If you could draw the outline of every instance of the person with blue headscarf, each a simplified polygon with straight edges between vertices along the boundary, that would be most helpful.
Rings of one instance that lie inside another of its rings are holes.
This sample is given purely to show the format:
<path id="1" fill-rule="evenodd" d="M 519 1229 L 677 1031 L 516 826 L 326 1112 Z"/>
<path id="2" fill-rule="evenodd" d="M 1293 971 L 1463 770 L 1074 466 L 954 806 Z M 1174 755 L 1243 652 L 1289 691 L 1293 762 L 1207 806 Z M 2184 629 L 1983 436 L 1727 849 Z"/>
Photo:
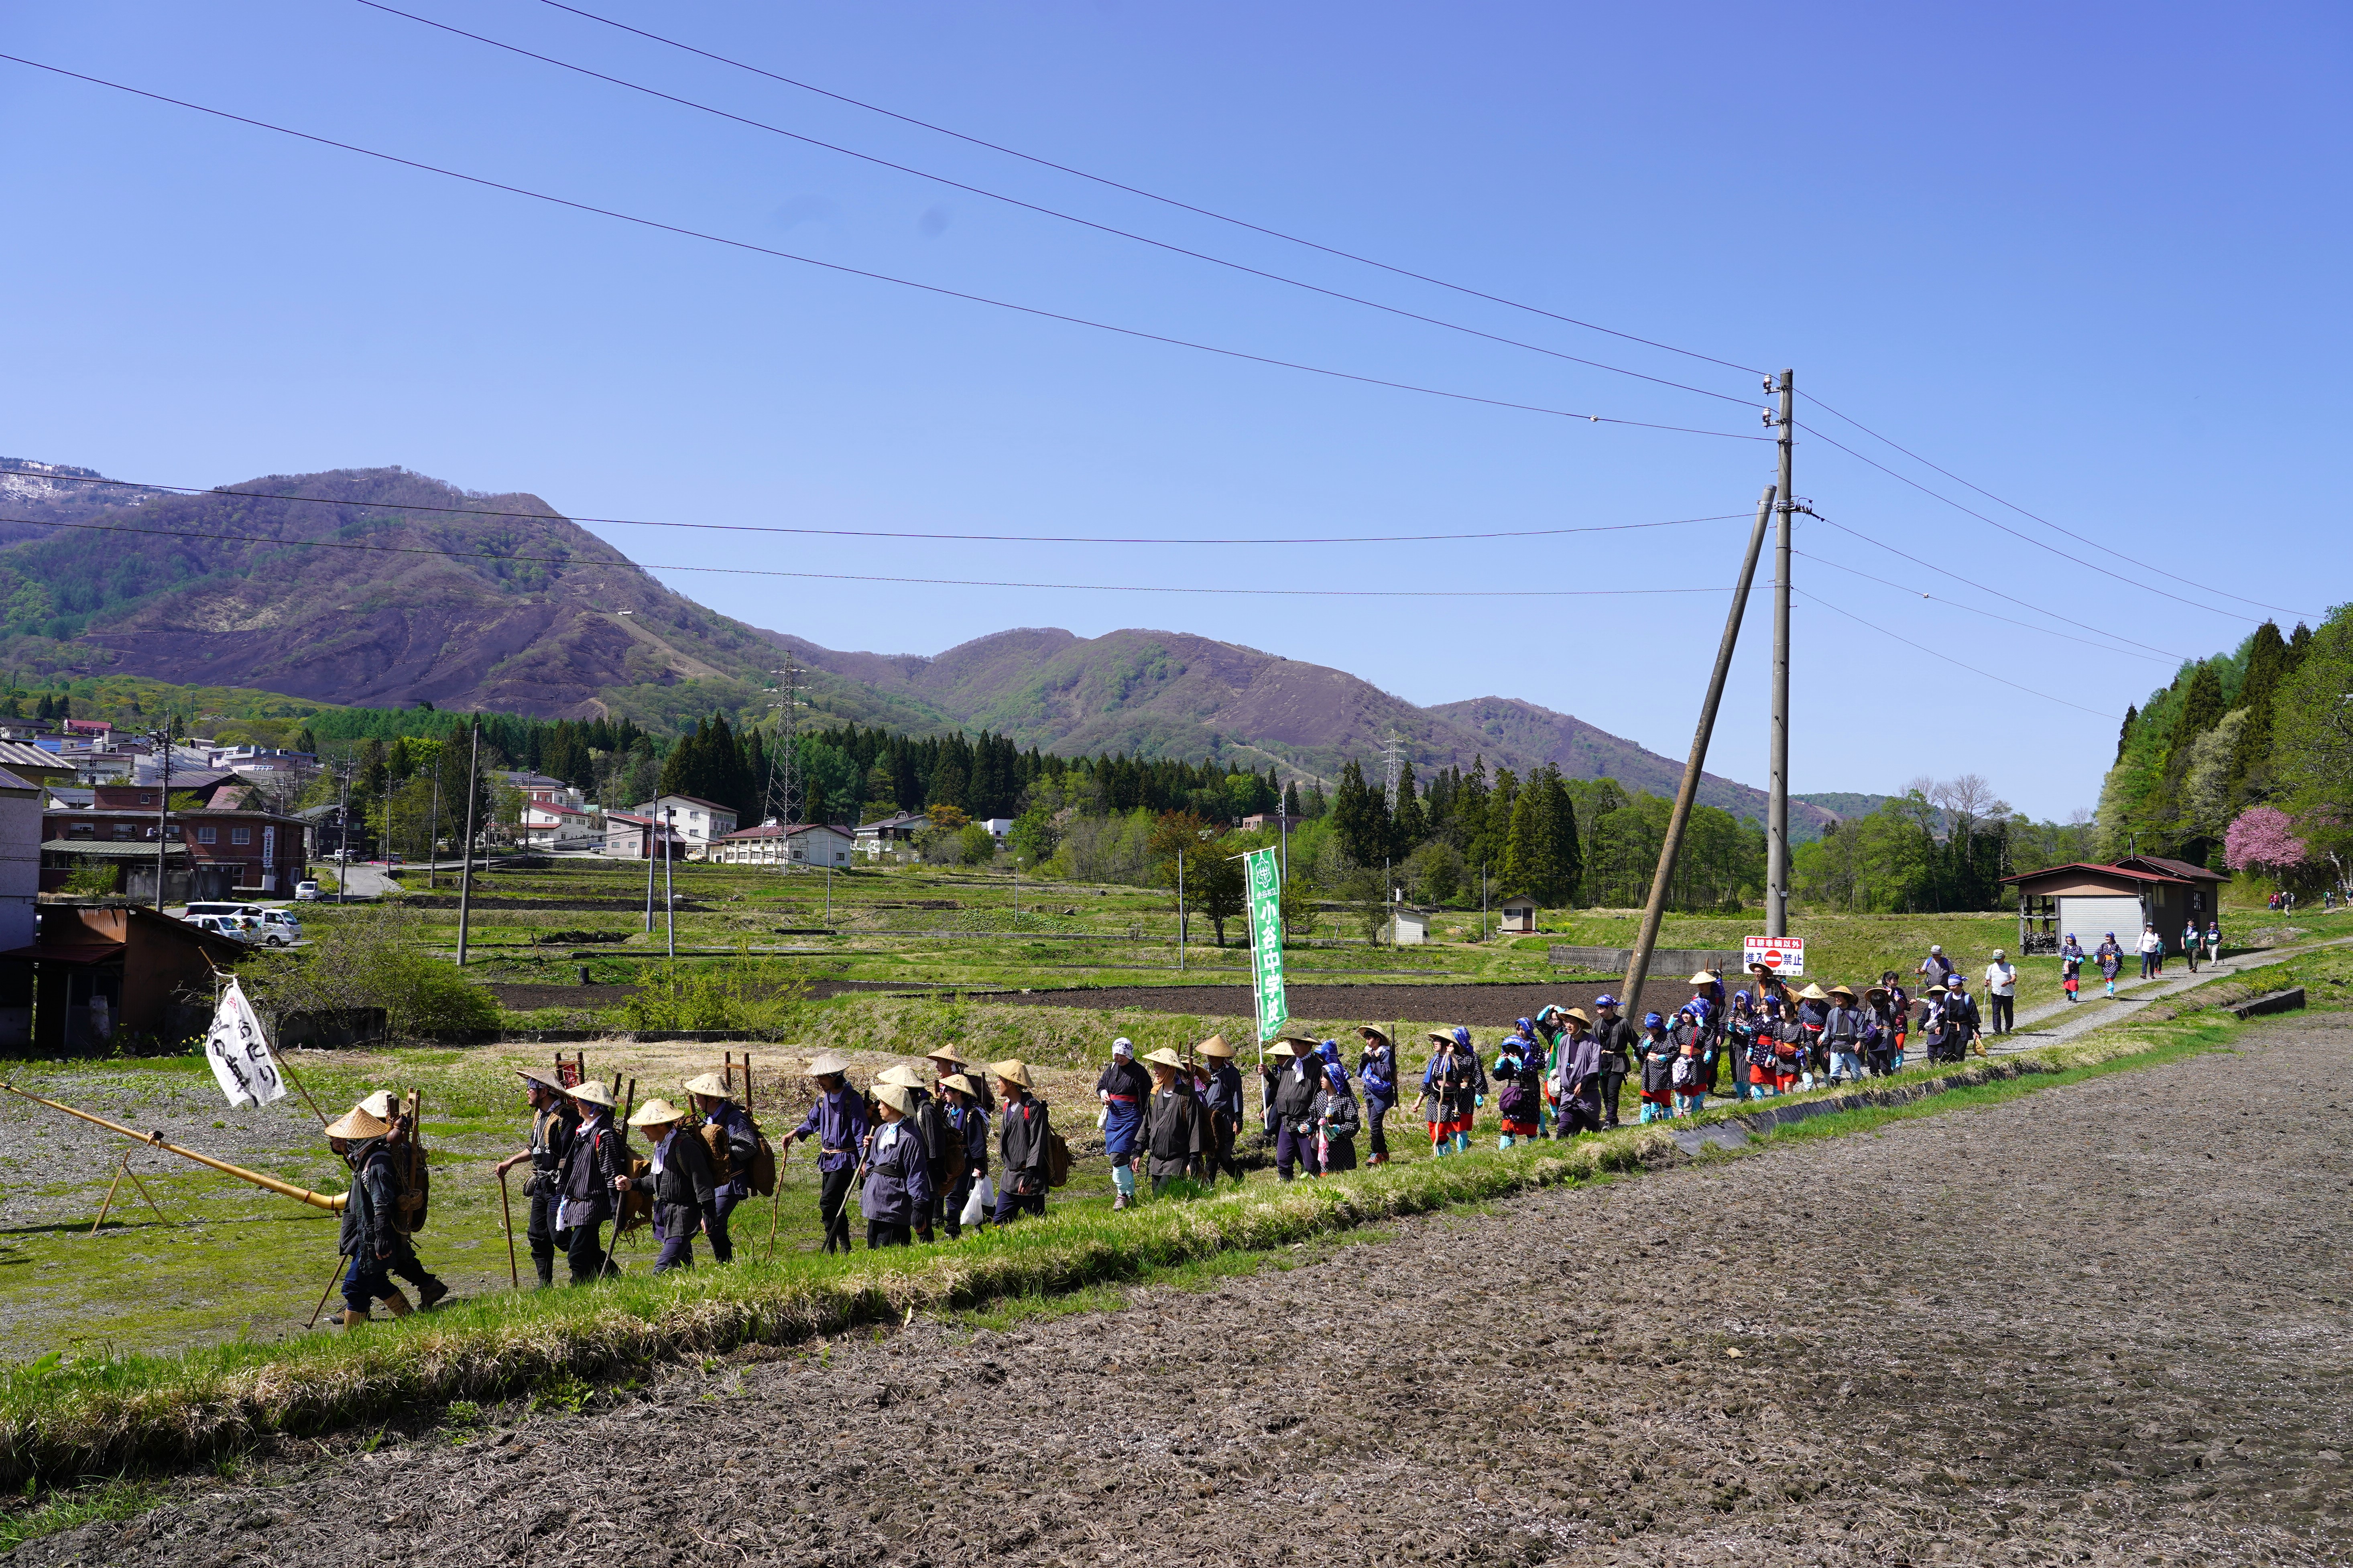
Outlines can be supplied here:
<path id="1" fill-rule="evenodd" d="M 1102 1123 L 1115 1186 L 1114 1212 L 1128 1207 L 1136 1201 L 1136 1184 L 1134 1163 L 1153 1086 L 1151 1077 L 1134 1061 L 1133 1042 L 1123 1036 L 1113 1043 L 1113 1059 L 1099 1079 L 1096 1091 L 1103 1104 Z"/>
<path id="2" fill-rule="evenodd" d="M 1518 1028 L 1503 1041 L 1493 1070 L 1499 1089 L 1499 1151 L 1511 1148 L 1517 1140 L 1536 1137 L 1540 1131 L 1542 1049 L 1534 1037 L 1534 1029 L 1527 1019 L 1519 1019 Z"/>
<path id="3" fill-rule="evenodd" d="M 1423 1078 L 1428 1122 L 1435 1155 L 1467 1152 L 1477 1110 L 1482 1103 L 1487 1084 L 1485 1075 L 1467 1027 L 1456 1026 L 1451 1031 L 1431 1030 L 1427 1037 L 1438 1047 L 1426 1067 Z"/>
<path id="4" fill-rule="evenodd" d="M 1327 1038 L 1321 1041 L 1317 1048 L 1317 1054 L 1324 1063 L 1327 1079 L 1335 1090 L 1349 1089 L 1350 1076 L 1341 1058 L 1339 1045 L 1335 1039 Z"/>
<path id="5" fill-rule="evenodd" d="M 1386 1033 L 1367 1025 L 1357 1031 L 1366 1043 L 1355 1071 L 1363 1087 L 1364 1118 L 1369 1128 L 1368 1167 L 1387 1163 L 1389 1158 L 1384 1122 L 1387 1114 L 1397 1105 L 1400 1072 L 1396 1049 Z"/>

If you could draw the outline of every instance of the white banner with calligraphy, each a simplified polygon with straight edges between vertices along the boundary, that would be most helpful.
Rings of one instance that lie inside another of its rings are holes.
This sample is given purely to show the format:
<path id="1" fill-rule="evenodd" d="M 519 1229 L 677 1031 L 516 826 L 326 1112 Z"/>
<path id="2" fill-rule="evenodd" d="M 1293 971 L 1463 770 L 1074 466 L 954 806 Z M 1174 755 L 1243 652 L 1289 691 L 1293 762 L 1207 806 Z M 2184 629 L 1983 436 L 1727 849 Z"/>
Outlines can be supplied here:
<path id="1" fill-rule="evenodd" d="M 243 1108 L 275 1101 L 287 1093 L 282 1074 L 274 1060 L 260 1022 L 237 979 L 230 978 L 221 993 L 205 1046 L 205 1054 L 230 1106 Z"/>

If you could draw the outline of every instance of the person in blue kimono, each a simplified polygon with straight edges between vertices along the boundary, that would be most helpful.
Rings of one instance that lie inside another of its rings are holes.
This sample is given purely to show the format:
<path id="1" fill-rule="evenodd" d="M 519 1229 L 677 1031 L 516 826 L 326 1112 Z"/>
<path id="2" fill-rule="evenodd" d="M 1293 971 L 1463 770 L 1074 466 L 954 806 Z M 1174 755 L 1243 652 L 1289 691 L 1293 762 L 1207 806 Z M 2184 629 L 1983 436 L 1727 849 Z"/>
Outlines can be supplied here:
<path id="1" fill-rule="evenodd" d="M 1389 1161 L 1384 1118 L 1397 1106 L 1400 1073 L 1394 1044 L 1385 1033 L 1367 1025 L 1357 1031 L 1365 1043 L 1356 1070 L 1362 1088 L 1364 1119 L 1369 1130 L 1367 1167 L 1381 1165 Z"/>
<path id="2" fill-rule="evenodd" d="M 846 1206 L 860 1152 L 866 1140 L 869 1120 L 864 1097 L 847 1086 L 848 1060 L 836 1053 L 827 1053 L 811 1063 L 806 1073 L 817 1080 L 818 1098 L 805 1120 L 789 1136 L 791 1142 L 813 1136 L 819 1140 L 819 1204 L 826 1253 L 852 1250 Z"/>
<path id="3" fill-rule="evenodd" d="M 914 1092 L 900 1083 L 881 1085 L 876 1091 L 876 1110 L 881 1123 L 871 1133 L 862 1166 L 861 1210 L 867 1220 L 869 1249 L 910 1246 L 917 1218 L 930 1215 L 932 1202 L 931 1157 L 911 1119 L 914 1106 Z"/>
<path id="4" fill-rule="evenodd" d="M 1520 1019 L 1519 1028 L 1502 1042 L 1493 1070 L 1498 1091 L 1500 1127 L 1498 1151 L 1512 1148 L 1516 1142 L 1535 1138 L 1540 1132 L 1541 1084 L 1543 1054 L 1528 1020 Z"/>
<path id="5" fill-rule="evenodd" d="M 1113 1059 L 1099 1078 L 1096 1090 L 1103 1107 L 1102 1121 L 1106 1152 L 1111 1161 L 1115 1191 L 1114 1212 L 1130 1207 L 1136 1200 L 1136 1183 L 1134 1161 L 1139 1148 L 1146 1105 L 1153 1089 L 1150 1075 L 1135 1061 L 1133 1042 L 1123 1037 L 1113 1041 Z"/>

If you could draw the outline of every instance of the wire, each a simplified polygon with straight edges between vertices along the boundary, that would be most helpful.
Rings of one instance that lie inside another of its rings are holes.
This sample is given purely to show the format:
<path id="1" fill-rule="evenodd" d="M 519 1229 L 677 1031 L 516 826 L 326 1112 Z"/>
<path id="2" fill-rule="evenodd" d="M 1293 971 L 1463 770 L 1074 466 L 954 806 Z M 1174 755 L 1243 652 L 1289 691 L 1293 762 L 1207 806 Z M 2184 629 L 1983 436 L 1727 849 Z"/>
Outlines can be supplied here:
<path id="1" fill-rule="evenodd" d="M 1445 289 L 1616 338 L 1751 374 L 1767 374 L 1755 368 L 1549 310 L 1266 226 L 968 134 L 837 92 L 554 0 L 542 0 L 556 9 L 681 51 L 976 146 L 1216 221 Z"/>
<path id="2" fill-rule="evenodd" d="M 2209 613 L 2251 622 L 2256 618 L 2200 603 L 2092 563 L 2081 560 L 1946 496 L 1858 452 L 1816 428 L 1793 421 L 1798 426 L 1841 451 L 1958 510 L 2025 542 L 2072 563 L 2142 590 Z M 2284 614 L 2307 615 L 2304 612 L 2282 610 Z"/>
<path id="3" fill-rule="evenodd" d="M 2109 547 L 2031 511 L 1915 453 L 1825 403 L 1816 395 L 1810 399 L 1818 406 L 1898 452 L 2011 510 L 2097 550 Z M 2253 599 L 2141 563 L 2146 571 L 2241 602 L 2288 615 L 2304 614 Z"/>
<path id="4" fill-rule="evenodd" d="M 1717 593 L 1725 589 L 1695 587 L 1559 590 L 1352 590 L 1298 588 L 1210 587 L 944 579 L 633 562 L 625 557 L 610 561 L 582 555 L 543 555 L 361 543 L 357 542 L 290 540 L 266 535 L 143 528 L 122 525 L 0 517 L 0 522 L 223 542 L 252 542 L 278 548 L 343 549 L 374 552 L 611 568 L 642 573 L 663 571 L 795 579 L 970 587 L 1045 589 L 1098 592 L 1268 596 L 1436 598 L 1637 596 Z"/>
<path id="5" fill-rule="evenodd" d="M 1793 551 L 1794 554 L 1841 572 L 1906 593 L 1916 593 L 1920 597 L 2026 629 L 2072 641 L 2106 652 L 2163 663 L 2171 662 L 2175 657 L 2136 652 L 2001 616 L 1950 599 L 1936 600 L 1932 594 L 1883 579 L 1830 559 L 1803 551 Z"/>
<path id="6" fill-rule="evenodd" d="M 2178 657 L 2165 650 L 2059 614 L 1980 583 L 1972 584 L 1981 592 L 2034 612 L 2127 645 L 2171 658 Z M 1807 515 L 1908 562 L 1934 572 L 1943 572 L 1936 565 L 1817 512 L 1808 511 Z"/>
<path id="7" fill-rule="evenodd" d="M 744 251 L 1038 318 L 1246 362 L 1456 401 L 1572 419 L 1746 441 L 1770 440 L 1769 437 L 1695 428 L 1556 409 L 1351 373 L 1147 331 L 835 263 L 565 198 L 293 129 L 13 55 L 0 53 L 0 59 L 244 125 L 562 207 Z"/>
<path id="8" fill-rule="evenodd" d="M 1600 362 L 1335 289 L 1120 228 L 810 136 L 529 49 L 373 0 L 355 0 L 356 4 L 512 54 L 749 127 L 1111 236 L 1368 309 L 1582 365 L 1745 406 L 1755 407 L 1755 401 Z"/>
<path id="9" fill-rule="evenodd" d="M 1854 616 L 1829 601 L 1793 586 L 1791 591 L 1845 617 L 1917 650 L 1989 679 L 2096 717 L 2117 720 L 2120 716 L 2095 710 L 1992 674 L 1895 634 L 1873 623 Z"/>
<path id="10" fill-rule="evenodd" d="M 835 529 L 591 517 L 495 509 L 439 506 L 419 503 L 339 500 L 220 487 L 195 487 L 117 479 L 95 476 L 55 476 L 75 482 L 201 496 L 216 495 L 399 512 L 410 511 L 585 524 L 829 537 L 900 539 L 944 542 L 1202 546 L 1350 544 L 1475 541 L 1549 537 L 1584 533 L 1636 531 L 1748 518 L 1748 512 L 1638 523 L 1484 532 L 1366 536 L 1308 536 L 1261 538 L 1198 538 L 1089 536 L 1039 536 Z"/>

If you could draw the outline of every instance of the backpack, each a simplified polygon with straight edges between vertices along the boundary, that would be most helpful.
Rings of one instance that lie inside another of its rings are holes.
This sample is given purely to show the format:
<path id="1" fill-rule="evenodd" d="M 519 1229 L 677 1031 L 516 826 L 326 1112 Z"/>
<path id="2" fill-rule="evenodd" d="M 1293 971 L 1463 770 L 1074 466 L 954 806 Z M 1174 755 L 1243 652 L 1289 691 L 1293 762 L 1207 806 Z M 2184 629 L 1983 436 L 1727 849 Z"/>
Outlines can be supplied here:
<path id="1" fill-rule="evenodd" d="M 764 1134 L 759 1131 L 755 1123 L 756 1152 L 751 1163 L 748 1179 L 752 1191 L 758 1195 L 765 1196 L 775 1194 L 777 1180 L 777 1162 L 775 1150 Z"/>
<path id="2" fill-rule="evenodd" d="M 696 1129 L 707 1152 L 713 1186 L 730 1184 L 735 1174 L 725 1127 L 716 1123 L 707 1122 Z"/>
<path id="3" fill-rule="evenodd" d="M 1070 1178 L 1071 1161 L 1069 1146 L 1061 1135 L 1050 1128 L 1046 1135 L 1045 1151 L 1046 1181 L 1049 1187 L 1060 1187 L 1066 1185 Z"/>

